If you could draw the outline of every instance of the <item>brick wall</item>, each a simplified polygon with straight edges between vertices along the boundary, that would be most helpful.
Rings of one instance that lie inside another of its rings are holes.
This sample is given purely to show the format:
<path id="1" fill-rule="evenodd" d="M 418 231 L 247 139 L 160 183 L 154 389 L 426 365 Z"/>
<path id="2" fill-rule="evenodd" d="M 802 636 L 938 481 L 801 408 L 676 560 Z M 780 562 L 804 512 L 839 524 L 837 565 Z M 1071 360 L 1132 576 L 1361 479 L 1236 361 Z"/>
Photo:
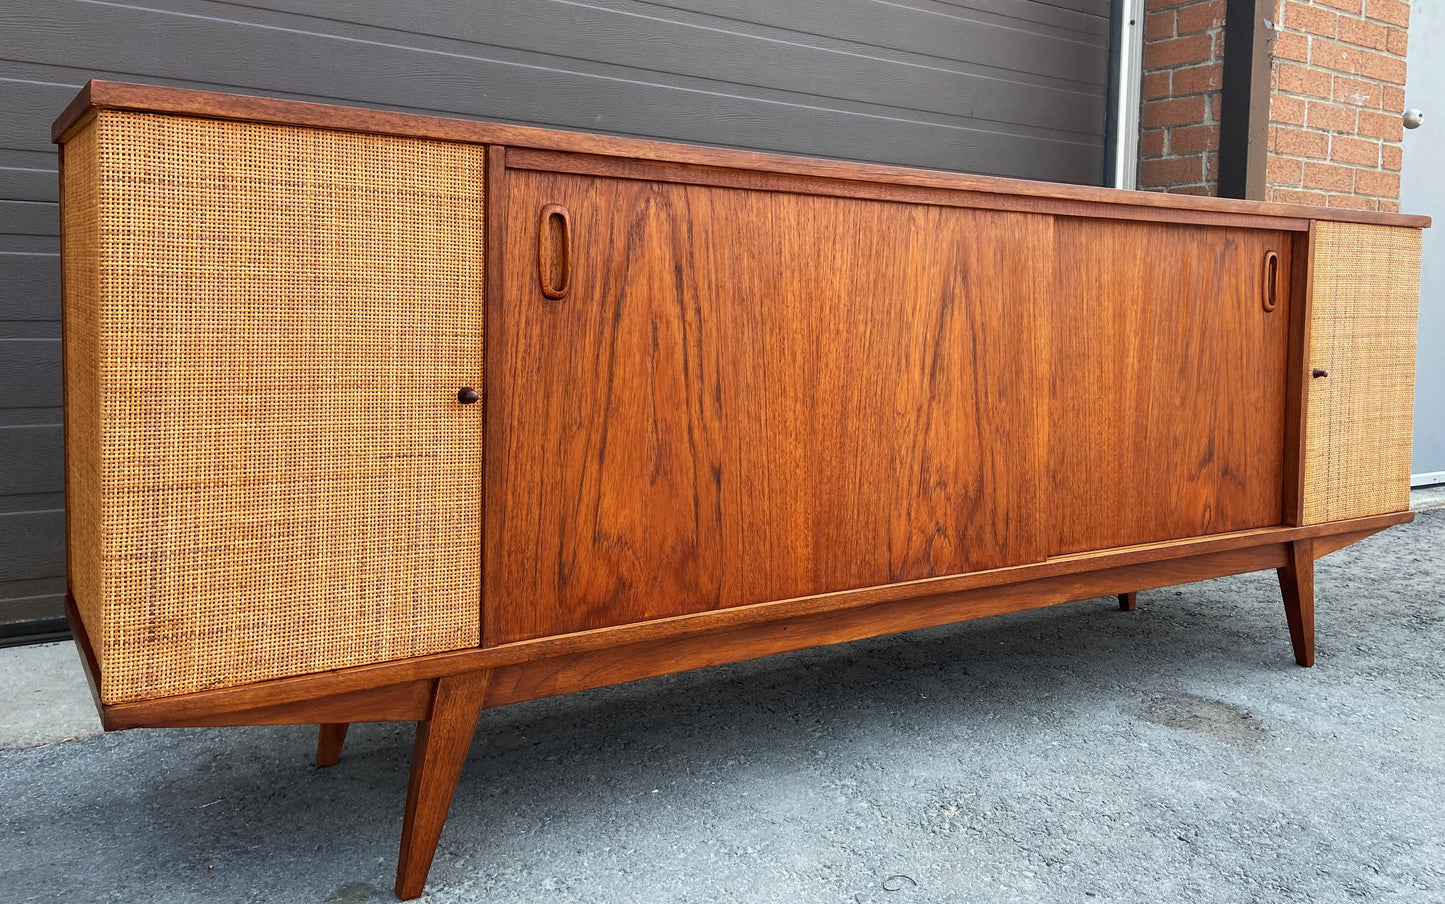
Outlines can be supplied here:
<path id="1" fill-rule="evenodd" d="M 1398 210 L 1406 41 L 1410 7 L 1405 0 L 1277 0 L 1266 176 L 1267 200 L 1361 209 Z M 1197 194 L 1217 194 L 1217 160 L 1225 0 L 1149 0 L 1146 14 L 1139 181 L 1140 188 Z"/>
<path id="2" fill-rule="evenodd" d="M 1144 58 L 1142 71 L 1139 188 L 1198 195 L 1217 194 L 1220 94 L 1223 67 L 1225 0 L 1148 0 L 1146 5 Z"/>

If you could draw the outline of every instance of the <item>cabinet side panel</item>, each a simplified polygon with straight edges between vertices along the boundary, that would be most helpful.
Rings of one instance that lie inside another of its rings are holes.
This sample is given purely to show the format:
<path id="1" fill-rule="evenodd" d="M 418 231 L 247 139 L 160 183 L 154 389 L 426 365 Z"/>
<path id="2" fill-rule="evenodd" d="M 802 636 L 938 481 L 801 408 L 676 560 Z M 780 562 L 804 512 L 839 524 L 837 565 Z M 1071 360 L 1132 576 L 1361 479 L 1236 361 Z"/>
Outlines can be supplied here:
<path id="1" fill-rule="evenodd" d="M 101 349 L 105 623 L 102 660 L 106 703 L 169 695 L 463 648 L 478 643 L 482 411 L 457 404 L 457 388 L 482 386 L 483 149 L 468 145 L 166 116 L 102 112 L 99 118 L 106 243 Z"/>
<path id="2" fill-rule="evenodd" d="M 1309 352 L 1305 370 L 1322 370 L 1328 375 L 1310 379 L 1305 446 L 1304 524 L 1310 524 L 1406 510 L 1408 505 L 1421 244 L 1419 229 L 1320 222 L 1316 226 Z"/>
<path id="3" fill-rule="evenodd" d="M 71 591 L 87 633 L 93 637 L 103 636 L 101 571 L 99 374 L 100 228 L 96 127 L 92 125 L 77 133 L 64 147 L 63 183 L 61 189 L 64 344 L 67 569 Z"/>

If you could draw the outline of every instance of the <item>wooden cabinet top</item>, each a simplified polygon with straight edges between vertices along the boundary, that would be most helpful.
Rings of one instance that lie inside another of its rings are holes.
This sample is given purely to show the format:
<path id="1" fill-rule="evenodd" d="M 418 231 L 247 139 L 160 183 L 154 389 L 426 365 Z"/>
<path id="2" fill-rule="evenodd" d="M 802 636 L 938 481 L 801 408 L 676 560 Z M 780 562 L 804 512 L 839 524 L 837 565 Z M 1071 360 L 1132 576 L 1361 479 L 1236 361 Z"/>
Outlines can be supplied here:
<path id="1" fill-rule="evenodd" d="M 183 89 L 94 80 L 88 83 L 52 126 L 52 139 L 61 144 L 99 108 L 238 120 L 493 145 L 592 156 L 588 168 L 598 173 L 636 160 L 652 163 L 645 177 L 655 179 L 670 167 L 675 181 L 704 181 L 778 190 L 817 191 L 826 182 L 825 194 L 880 197 L 880 192 L 898 200 L 1069 215 L 1157 221 L 1174 221 L 1306 231 L 1312 219 L 1419 228 L 1430 226 L 1429 217 L 1394 213 L 1359 211 L 1060 184 L 690 145 L 486 122 Z"/>

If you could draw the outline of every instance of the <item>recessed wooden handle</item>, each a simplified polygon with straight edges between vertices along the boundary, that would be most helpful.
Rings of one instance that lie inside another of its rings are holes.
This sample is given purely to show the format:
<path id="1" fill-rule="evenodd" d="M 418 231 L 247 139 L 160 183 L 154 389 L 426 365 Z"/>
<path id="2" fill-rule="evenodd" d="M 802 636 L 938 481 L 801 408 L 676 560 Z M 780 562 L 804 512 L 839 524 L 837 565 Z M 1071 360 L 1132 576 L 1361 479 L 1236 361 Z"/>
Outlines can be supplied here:
<path id="1" fill-rule="evenodd" d="M 542 208 L 539 235 L 539 278 L 543 295 L 549 299 L 557 300 L 566 296 L 570 288 L 572 261 L 572 241 L 569 211 L 563 205 L 549 204 Z"/>
<path id="2" fill-rule="evenodd" d="M 1262 297 L 1263 308 L 1267 312 L 1273 312 L 1276 308 L 1278 299 L 1279 257 L 1277 252 L 1271 250 L 1265 253 L 1263 272 Z"/>

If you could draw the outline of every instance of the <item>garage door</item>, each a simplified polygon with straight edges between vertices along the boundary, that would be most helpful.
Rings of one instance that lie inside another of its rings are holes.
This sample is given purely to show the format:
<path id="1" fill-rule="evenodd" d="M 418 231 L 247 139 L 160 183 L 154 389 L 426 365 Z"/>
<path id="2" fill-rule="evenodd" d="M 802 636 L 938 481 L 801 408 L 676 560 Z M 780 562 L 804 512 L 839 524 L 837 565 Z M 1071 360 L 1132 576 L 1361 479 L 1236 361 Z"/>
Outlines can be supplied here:
<path id="1" fill-rule="evenodd" d="M 1109 0 L 896 0 L 667 0 L 502 0 L 466 2 L 259 0 L 255 3 L 161 0 L 126 5 L 65 0 L 0 0 L 0 415 L 0 637 L 55 627 L 64 589 L 56 189 L 49 124 L 85 81 L 94 77 L 243 92 L 728 146 L 1098 185 L 1103 173 L 1109 46 Z"/>

